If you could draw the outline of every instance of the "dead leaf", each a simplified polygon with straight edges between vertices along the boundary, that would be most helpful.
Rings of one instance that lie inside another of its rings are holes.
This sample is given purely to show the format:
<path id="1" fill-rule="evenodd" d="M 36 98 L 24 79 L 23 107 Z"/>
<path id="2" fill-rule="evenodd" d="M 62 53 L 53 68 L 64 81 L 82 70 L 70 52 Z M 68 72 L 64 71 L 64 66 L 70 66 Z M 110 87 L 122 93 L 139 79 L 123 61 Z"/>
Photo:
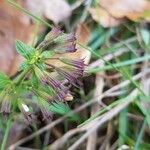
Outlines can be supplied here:
<path id="1" fill-rule="evenodd" d="M 100 0 L 100 5 L 114 17 L 117 18 L 121 18 L 126 17 L 132 20 L 137 20 L 141 18 L 144 12 L 150 8 L 150 2 L 146 0 L 135 0 L 137 1 L 133 0 Z"/>
<path id="2" fill-rule="evenodd" d="M 98 22 L 104 27 L 112 27 L 120 25 L 123 21 L 124 20 L 117 19 L 113 17 L 105 10 L 102 8 L 98 7 L 96 8 L 90 8 L 89 11 L 92 16 L 93 19 Z"/>
<path id="3" fill-rule="evenodd" d="M 79 24 L 77 28 L 76 34 L 78 42 L 79 42 L 83 45 L 86 45 L 89 40 L 90 36 L 90 31 L 86 24 L 82 23 L 83 24 Z M 85 64 L 88 64 L 90 60 L 91 56 L 91 52 L 88 50 L 78 45 L 77 49 L 78 49 L 76 53 L 76 58 L 80 57 L 78 58 L 83 58 L 85 60 Z"/>
<path id="4" fill-rule="evenodd" d="M 15 47 L 15 40 L 18 39 L 22 40 L 24 42 L 30 41 L 29 40 L 31 36 L 31 26 L 29 18 L 25 15 L 8 5 L 4 0 L 0 0 L 0 46 L 0 71 L 4 72 L 10 75 L 14 74 L 17 71 L 20 64 L 21 58 L 16 52 Z"/>
<path id="5" fill-rule="evenodd" d="M 137 21 L 143 18 L 146 20 L 148 20 L 146 16 L 145 18 L 145 12 L 149 10 L 150 8 L 150 1 L 144 0 L 108 0 L 100 0 L 99 3 L 99 5 L 94 8 L 90 8 L 89 11 L 91 14 L 94 20 L 98 22 L 103 26 L 106 27 L 110 27 L 117 26 L 123 22 L 124 22 L 126 18 L 127 18 L 133 21 Z M 136 6 L 135 4 L 136 2 Z"/>
<path id="6" fill-rule="evenodd" d="M 32 0 L 26 0 L 26 3 L 28 10 L 37 15 L 43 16 L 51 20 L 56 24 L 57 24 L 62 21 L 63 21 L 71 15 L 71 8 L 67 2 L 63 0 L 42 0 L 44 1 L 39 0 L 35 0 L 31 1 Z"/>

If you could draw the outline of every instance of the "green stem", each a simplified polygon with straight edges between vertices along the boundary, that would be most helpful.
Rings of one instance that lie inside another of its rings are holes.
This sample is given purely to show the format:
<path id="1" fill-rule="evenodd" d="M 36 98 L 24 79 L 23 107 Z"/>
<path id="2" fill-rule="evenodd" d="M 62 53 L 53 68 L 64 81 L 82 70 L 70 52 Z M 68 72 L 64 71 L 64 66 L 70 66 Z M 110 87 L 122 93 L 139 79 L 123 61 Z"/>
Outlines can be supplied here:
<path id="1" fill-rule="evenodd" d="M 52 26 L 47 22 L 43 20 L 39 17 L 38 17 L 31 13 L 27 10 L 22 7 L 18 4 L 12 0 L 7 0 L 7 2 L 11 4 L 13 6 L 19 9 L 20 10 L 34 19 L 39 21 L 46 25 L 48 27 L 52 28 Z"/>
<path id="2" fill-rule="evenodd" d="M 12 121 L 11 123 L 12 119 L 13 118 L 10 118 L 7 123 L 7 125 L 4 137 L 2 143 L 1 150 L 5 150 L 5 148 L 7 141 L 9 133 L 11 127 Z"/>
<path id="3" fill-rule="evenodd" d="M 15 82 L 16 86 L 17 85 L 22 81 L 30 70 L 31 69 L 27 69 L 22 72 L 21 73 L 16 79 Z"/>

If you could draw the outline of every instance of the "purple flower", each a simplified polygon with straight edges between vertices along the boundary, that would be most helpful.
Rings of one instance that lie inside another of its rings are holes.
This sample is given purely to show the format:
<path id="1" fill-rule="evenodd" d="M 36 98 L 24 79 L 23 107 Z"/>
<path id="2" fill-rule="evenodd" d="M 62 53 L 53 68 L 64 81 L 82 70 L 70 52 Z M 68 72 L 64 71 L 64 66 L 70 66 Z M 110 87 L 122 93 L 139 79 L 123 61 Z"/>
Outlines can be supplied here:
<path id="1" fill-rule="evenodd" d="M 54 39 L 54 41 L 60 43 L 64 43 L 75 42 L 76 39 L 74 31 L 73 33 L 65 34 L 62 35 L 57 37 L 58 38 Z"/>
<path id="2" fill-rule="evenodd" d="M 43 116 L 43 120 L 47 120 L 52 119 L 52 113 L 48 110 L 49 109 L 45 107 L 47 106 L 42 105 L 40 106 L 39 106 Z"/>
<path id="3" fill-rule="evenodd" d="M 78 68 L 78 69 L 83 71 L 85 66 L 84 61 L 84 59 L 80 59 L 74 60 L 65 58 L 61 58 L 58 60 L 60 60 L 64 63 L 74 67 Z"/>
<path id="4" fill-rule="evenodd" d="M 76 52 L 77 48 L 76 50 L 76 44 L 74 43 L 70 43 L 72 44 L 67 45 L 69 44 L 65 45 L 67 44 L 64 45 L 62 44 L 55 47 L 54 50 L 56 53 L 61 53 L 59 54 L 64 53 L 69 53 Z"/>
<path id="5" fill-rule="evenodd" d="M 53 40 L 62 34 L 62 30 L 61 32 L 60 28 L 56 27 L 53 27 L 52 29 L 47 35 L 45 39 L 47 41 L 52 41 Z"/>
<path id="6" fill-rule="evenodd" d="M 55 67 L 55 69 L 58 73 L 59 74 L 61 75 L 68 80 L 70 84 L 76 87 L 78 87 L 82 85 L 82 84 L 78 78 L 79 77 L 81 77 L 82 73 L 82 71 L 80 70 L 77 71 L 76 69 L 71 70 L 67 69 L 63 69 Z M 78 72 L 79 71 L 81 72 Z"/>
<path id="7" fill-rule="evenodd" d="M 72 52 L 70 53 L 75 52 L 77 51 L 76 47 L 76 43 L 75 45 L 74 43 L 66 47 L 66 52 Z"/>
<path id="8" fill-rule="evenodd" d="M 64 40 L 68 41 L 69 42 L 74 42 L 76 39 L 74 31 L 73 33 L 71 33 L 64 35 Z"/>
<path id="9" fill-rule="evenodd" d="M 48 33 L 43 42 L 42 42 L 38 45 L 37 49 L 41 49 L 44 50 L 47 46 L 51 45 L 49 44 L 52 43 L 54 39 L 61 35 L 62 33 L 62 31 L 57 27 L 53 27 L 51 31 Z"/>
<path id="10" fill-rule="evenodd" d="M 54 79 L 47 74 L 43 74 L 40 79 L 41 79 L 42 84 L 43 83 L 51 86 L 55 92 L 57 96 L 55 97 L 62 101 L 64 100 L 66 95 L 68 92 L 68 88 L 67 88 L 62 84 L 61 83 L 61 82 L 56 79 Z"/>

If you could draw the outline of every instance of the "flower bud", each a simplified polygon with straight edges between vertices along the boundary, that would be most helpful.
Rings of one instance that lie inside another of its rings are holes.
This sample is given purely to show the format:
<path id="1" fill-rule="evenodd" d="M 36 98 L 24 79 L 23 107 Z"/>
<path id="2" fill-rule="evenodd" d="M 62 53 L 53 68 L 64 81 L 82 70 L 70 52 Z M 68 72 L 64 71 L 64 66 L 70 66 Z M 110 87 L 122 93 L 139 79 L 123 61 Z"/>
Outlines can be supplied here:
<path id="1" fill-rule="evenodd" d="M 54 38 L 54 42 L 63 43 L 74 42 L 76 40 L 75 33 L 70 33 L 68 34 L 64 34 L 60 36 L 58 36 L 55 40 Z"/>
<path id="2" fill-rule="evenodd" d="M 5 118 L 9 118 L 8 117 L 11 111 L 11 101 L 9 97 L 10 96 L 5 96 L 3 100 L 2 101 L 1 110 L 0 111 Z"/>
<path id="3" fill-rule="evenodd" d="M 75 71 L 77 70 L 71 71 L 67 70 L 55 67 L 55 69 L 58 73 L 59 74 L 68 80 L 70 84 L 76 87 L 78 87 L 82 84 L 81 83 L 78 79 L 79 75 L 79 73 Z"/>
<path id="4" fill-rule="evenodd" d="M 27 124 L 31 124 L 35 121 L 35 117 L 33 115 L 30 111 L 29 107 L 25 104 L 24 103 L 19 101 L 18 103 L 20 110 L 22 113 Z"/>
<path id="5" fill-rule="evenodd" d="M 74 60 L 61 57 L 61 58 L 58 59 L 64 63 L 77 68 L 83 70 L 84 70 L 84 65 L 85 67 L 84 61 L 85 60 L 81 59 Z"/>
<path id="6" fill-rule="evenodd" d="M 76 50 L 76 44 L 74 43 L 72 43 L 68 45 L 60 45 L 55 48 L 54 47 L 54 51 L 57 53 L 61 53 L 59 54 L 64 53 L 69 53 L 76 52 L 77 48 Z"/>
<path id="7" fill-rule="evenodd" d="M 62 31 L 57 27 L 53 27 L 51 31 L 46 35 L 45 40 L 47 41 L 51 41 L 58 37 L 60 34 L 61 36 Z"/>

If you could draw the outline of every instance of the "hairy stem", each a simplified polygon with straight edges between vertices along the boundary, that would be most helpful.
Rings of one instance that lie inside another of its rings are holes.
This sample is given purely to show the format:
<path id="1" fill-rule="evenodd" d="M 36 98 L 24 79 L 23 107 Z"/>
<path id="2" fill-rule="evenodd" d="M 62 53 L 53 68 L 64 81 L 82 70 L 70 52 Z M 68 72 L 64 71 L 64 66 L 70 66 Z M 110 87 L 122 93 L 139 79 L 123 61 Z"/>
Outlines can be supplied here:
<path id="1" fill-rule="evenodd" d="M 6 147 L 7 140 L 9 133 L 12 123 L 12 118 L 10 117 L 7 123 L 7 125 L 4 137 L 2 143 L 1 150 L 5 150 L 5 145 Z"/>

